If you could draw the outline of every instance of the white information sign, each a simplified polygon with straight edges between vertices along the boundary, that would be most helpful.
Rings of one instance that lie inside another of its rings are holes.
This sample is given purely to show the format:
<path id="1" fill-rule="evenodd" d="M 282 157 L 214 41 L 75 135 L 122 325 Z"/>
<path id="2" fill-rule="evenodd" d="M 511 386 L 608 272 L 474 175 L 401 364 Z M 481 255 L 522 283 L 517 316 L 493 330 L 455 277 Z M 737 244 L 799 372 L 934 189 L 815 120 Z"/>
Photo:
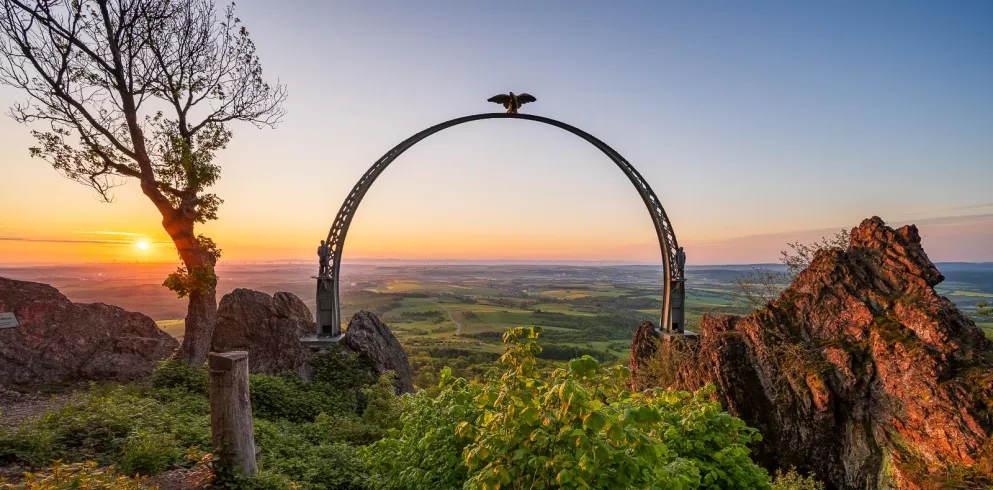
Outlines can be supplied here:
<path id="1" fill-rule="evenodd" d="M 0 315 L 0 329 L 15 328 L 19 326 L 19 324 L 13 312 L 2 312 Z"/>

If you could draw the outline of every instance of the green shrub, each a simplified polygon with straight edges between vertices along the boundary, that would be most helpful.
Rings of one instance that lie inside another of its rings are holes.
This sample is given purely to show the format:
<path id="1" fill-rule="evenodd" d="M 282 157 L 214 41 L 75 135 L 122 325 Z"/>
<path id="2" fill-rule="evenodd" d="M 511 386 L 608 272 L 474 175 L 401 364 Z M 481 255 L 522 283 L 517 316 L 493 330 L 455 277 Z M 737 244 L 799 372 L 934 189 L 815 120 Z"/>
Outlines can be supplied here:
<path id="1" fill-rule="evenodd" d="M 331 490 L 359 490 L 368 488 L 363 477 L 365 472 L 363 461 L 357 454 L 357 448 L 352 445 L 340 444 L 320 445 L 315 447 L 303 457 L 307 464 L 301 480 L 313 487 Z"/>
<path id="2" fill-rule="evenodd" d="M 332 346 L 326 351 L 314 357 L 311 362 L 313 369 L 313 382 L 325 385 L 334 391 L 357 391 L 368 385 L 376 384 L 378 377 L 377 371 L 373 365 L 357 356 L 346 353 L 336 346 Z"/>
<path id="3" fill-rule="evenodd" d="M 117 474 L 113 467 L 105 468 L 100 468 L 96 462 L 66 464 L 56 461 L 46 471 L 38 473 L 26 473 L 21 481 L 16 484 L 7 484 L 0 478 L 0 488 L 7 488 L 14 490 L 137 490 L 143 488 L 139 481 Z"/>
<path id="4" fill-rule="evenodd" d="M 301 428 L 308 433 L 308 439 L 316 444 L 327 443 L 346 443 L 358 446 L 370 444 L 379 440 L 387 432 L 387 427 L 369 423 L 362 418 L 354 415 L 329 415 L 321 412 L 313 424 L 308 424 Z"/>
<path id="5" fill-rule="evenodd" d="M 323 419 L 330 417 L 323 413 L 318 422 L 310 424 L 294 424 L 287 421 L 257 421 L 255 433 L 256 441 L 261 453 L 260 466 L 262 470 L 283 475 L 305 488 L 356 489 L 366 488 L 364 464 L 358 454 L 358 447 L 341 442 L 341 437 L 347 437 L 340 433 L 328 431 L 326 426 L 323 431 L 319 425 Z M 360 420 L 356 417 L 353 422 L 361 424 Z"/>
<path id="6" fill-rule="evenodd" d="M 254 477 L 249 480 L 245 486 L 247 490 L 295 490 L 300 488 L 300 485 L 294 482 L 286 475 L 270 470 L 260 470 Z"/>
<path id="7" fill-rule="evenodd" d="M 384 431 L 398 426 L 401 407 L 399 399 L 395 394 L 395 373 L 387 372 L 379 377 L 376 383 L 360 389 L 366 401 L 366 405 L 362 413 L 362 419 L 365 423 L 379 428 Z"/>
<path id="8" fill-rule="evenodd" d="M 193 366 L 175 359 L 170 359 L 160 362 L 152 374 L 151 379 L 152 387 L 158 390 L 167 389 L 183 389 L 191 393 L 207 395 L 209 384 L 207 365 Z"/>
<path id="9" fill-rule="evenodd" d="M 456 428 L 464 420 L 475 420 L 482 411 L 473 401 L 480 390 L 480 386 L 471 384 L 464 379 L 454 377 L 450 368 L 446 367 L 441 370 L 439 383 L 440 391 L 435 397 L 422 390 L 415 395 L 401 397 L 401 409 L 400 428 L 391 430 L 386 437 L 375 443 L 362 449 L 361 455 L 365 460 L 370 472 L 370 480 L 374 487 L 386 490 L 417 489 L 460 489 L 468 478 L 468 470 L 463 461 L 462 455 L 465 447 L 472 439 L 457 433 Z"/>
<path id="10" fill-rule="evenodd" d="M 595 359 L 586 355 L 554 370 L 542 369 L 537 358 L 539 327 L 516 328 L 506 333 L 503 340 L 511 346 L 500 360 L 505 370 L 499 378 L 475 387 L 445 371 L 439 396 L 433 399 L 423 394 L 405 398 L 402 426 L 361 452 L 370 470 L 370 481 L 378 488 L 398 489 L 579 488 L 687 488 L 737 489 L 770 488 L 767 473 L 749 459 L 747 445 L 759 438 L 757 432 L 724 412 L 710 397 L 713 388 L 695 393 L 656 390 L 635 394 L 627 392 L 629 372 L 624 366 L 605 368 Z"/>
<path id="11" fill-rule="evenodd" d="M 141 430 L 131 435 L 124 446 L 120 460 L 120 468 L 126 475 L 153 475 L 166 470 L 183 460 L 185 452 L 170 434 Z"/>
<path id="12" fill-rule="evenodd" d="M 781 470 L 777 470 L 772 486 L 774 490 L 824 490 L 824 484 L 817 480 L 811 476 L 806 477 L 796 472 L 795 468 L 791 467 L 785 474 Z"/>
<path id="13" fill-rule="evenodd" d="M 61 460 L 73 462 L 94 461 L 101 465 L 117 464 L 141 472 L 151 473 L 166 467 L 158 463 L 149 465 L 148 461 L 156 460 L 169 451 L 162 448 L 171 447 L 181 450 L 193 446 L 209 447 L 210 440 L 209 417 L 203 398 L 189 395 L 185 398 L 175 397 L 165 401 L 155 398 L 147 391 L 133 385 L 122 385 L 109 389 L 92 387 L 90 392 L 79 396 L 62 409 L 47 412 L 43 417 L 29 421 L 17 427 L 0 430 L 0 460 L 17 461 L 35 468 L 46 466 L 52 461 Z M 169 462 L 177 462 L 176 458 L 168 456 Z"/>
<path id="14" fill-rule="evenodd" d="M 307 382 L 294 373 L 283 373 L 275 376 L 258 374 L 250 376 L 251 403 L 254 416 L 269 419 L 283 419 L 296 422 L 313 421 L 320 412 L 334 413 L 354 413 L 357 409 L 359 391 L 355 390 L 340 390 L 325 383 Z"/>

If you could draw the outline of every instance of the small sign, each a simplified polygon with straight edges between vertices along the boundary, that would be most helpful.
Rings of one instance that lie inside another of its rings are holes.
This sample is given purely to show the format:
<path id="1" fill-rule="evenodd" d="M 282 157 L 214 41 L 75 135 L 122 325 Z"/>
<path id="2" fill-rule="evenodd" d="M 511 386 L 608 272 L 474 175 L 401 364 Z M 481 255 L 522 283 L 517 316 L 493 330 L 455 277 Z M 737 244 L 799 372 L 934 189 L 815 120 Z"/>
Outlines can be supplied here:
<path id="1" fill-rule="evenodd" d="M 15 328 L 19 326 L 17 319 L 13 312 L 4 312 L 0 314 L 0 329 Z"/>

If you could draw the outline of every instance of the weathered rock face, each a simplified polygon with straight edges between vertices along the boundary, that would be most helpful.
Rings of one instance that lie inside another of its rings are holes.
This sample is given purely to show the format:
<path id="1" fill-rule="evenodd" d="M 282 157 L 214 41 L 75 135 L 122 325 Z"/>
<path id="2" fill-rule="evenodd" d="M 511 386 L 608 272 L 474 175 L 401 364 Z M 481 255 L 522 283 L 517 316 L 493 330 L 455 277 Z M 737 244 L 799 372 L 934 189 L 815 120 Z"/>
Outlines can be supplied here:
<path id="1" fill-rule="evenodd" d="M 659 344 L 656 340 L 654 332 L 654 324 L 650 321 L 645 321 L 635 333 L 631 346 L 631 352 L 629 366 L 632 373 L 646 373 L 650 368 L 645 365 L 657 353 Z M 653 380 L 647 380 L 647 383 L 643 383 L 638 379 L 633 376 L 632 379 L 635 389 L 650 388 Z"/>
<path id="2" fill-rule="evenodd" d="M 56 289 L 45 284 L 0 278 L 0 312 L 14 312 L 20 327 L 0 330 L 0 384 L 7 385 L 67 382 L 86 380 L 111 380 L 126 381 L 140 379 L 150 374 L 158 361 L 169 357 L 178 347 L 178 342 L 158 327 L 153 320 L 145 315 L 100 303 L 86 304 L 73 303 Z"/>
<path id="3" fill-rule="evenodd" d="M 939 296 L 933 287 L 944 279 L 922 249 L 917 227 L 888 228 L 879 218 L 871 218 L 853 230 L 849 250 L 822 250 L 781 296 L 747 317 L 704 317 L 700 338 L 689 360 L 680 364 L 674 381 L 677 388 L 694 389 L 711 382 L 728 410 L 760 430 L 765 439 L 757 449 L 756 459 L 770 467 L 793 466 L 814 474 L 833 488 L 960 488 L 966 481 L 978 485 L 990 484 L 993 417 L 993 343 L 947 299 Z"/>
<path id="4" fill-rule="evenodd" d="M 224 296 L 218 305 L 218 318 L 212 339 L 212 350 L 219 352 L 242 350 L 249 352 L 250 372 L 273 374 L 286 371 L 300 372 L 309 360 L 312 352 L 300 342 L 300 337 L 316 335 L 316 325 L 309 309 L 296 295 L 286 292 L 278 292 L 271 296 L 263 292 L 240 288 Z"/>
<path id="5" fill-rule="evenodd" d="M 414 391 L 412 370 L 405 352 L 399 342 L 389 329 L 374 313 L 363 310 L 355 314 L 350 321 L 346 332 L 341 342 L 343 346 L 372 363 L 380 374 L 393 370 L 396 374 L 395 383 L 398 393 L 410 393 Z"/>

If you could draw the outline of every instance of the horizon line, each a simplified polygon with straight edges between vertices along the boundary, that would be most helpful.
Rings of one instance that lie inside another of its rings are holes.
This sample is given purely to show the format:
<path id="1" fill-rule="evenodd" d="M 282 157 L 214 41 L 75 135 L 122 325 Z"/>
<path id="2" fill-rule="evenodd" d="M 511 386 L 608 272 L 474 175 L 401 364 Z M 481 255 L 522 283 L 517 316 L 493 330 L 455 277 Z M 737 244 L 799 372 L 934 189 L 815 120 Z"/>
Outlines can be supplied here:
<path id="1" fill-rule="evenodd" d="M 359 258 L 343 260 L 343 265 L 371 265 L 396 263 L 400 265 L 550 265 L 572 266 L 593 265 L 606 266 L 662 266 L 661 262 L 633 261 L 616 260 L 566 259 L 551 260 L 545 259 L 367 259 Z M 0 263 L 0 268 L 46 268 L 111 265 L 153 265 L 174 266 L 178 261 L 95 261 L 91 262 L 73 262 L 43 263 L 34 262 L 12 263 Z M 236 260 L 219 262 L 217 266 L 232 265 L 257 265 L 268 264 L 301 265 L 312 264 L 316 266 L 316 261 L 300 259 L 261 259 L 257 260 Z M 743 262 L 741 263 L 722 263 L 686 264 L 686 269 L 711 267 L 784 266 L 779 262 Z M 959 261 L 938 261 L 933 264 L 950 264 L 993 265 L 993 261 Z"/>

